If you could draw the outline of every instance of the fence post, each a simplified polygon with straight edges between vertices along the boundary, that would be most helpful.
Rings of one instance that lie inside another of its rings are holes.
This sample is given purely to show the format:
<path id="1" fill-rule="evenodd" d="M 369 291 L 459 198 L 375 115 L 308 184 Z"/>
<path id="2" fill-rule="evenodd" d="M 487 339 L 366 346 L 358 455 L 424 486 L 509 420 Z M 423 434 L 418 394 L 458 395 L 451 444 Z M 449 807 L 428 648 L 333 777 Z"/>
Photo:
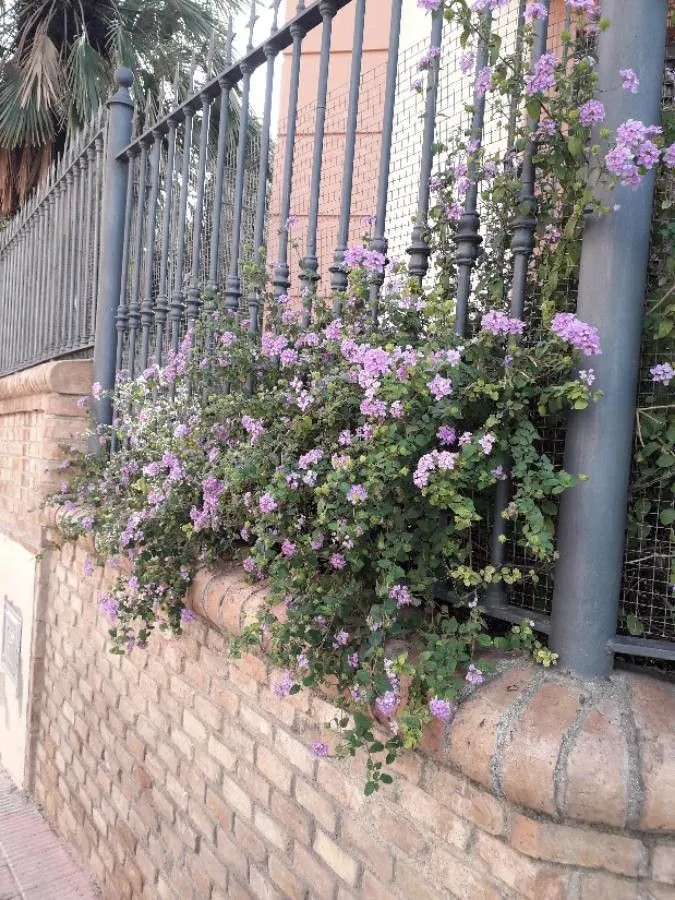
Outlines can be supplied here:
<path id="1" fill-rule="evenodd" d="M 122 67 L 117 69 L 114 77 L 118 89 L 108 102 L 108 113 L 101 224 L 100 255 L 93 368 L 95 381 L 107 392 L 114 388 L 116 356 L 116 311 L 120 296 L 128 161 L 117 156 L 130 143 L 134 105 L 128 90 L 133 82 L 133 74 L 129 69 Z M 97 425 L 112 423 L 112 403 L 109 396 L 94 400 L 94 416 Z"/>
<path id="2" fill-rule="evenodd" d="M 603 353 L 593 361 L 598 387 L 605 393 L 601 400 L 584 411 L 571 416 L 566 442 L 565 467 L 568 472 L 585 474 L 589 480 L 574 487 L 562 497 L 558 529 L 558 557 L 552 615 L 551 646 L 560 656 L 560 665 L 586 677 L 608 675 L 614 663 L 607 643 L 615 636 L 621 585 L 629 482 L 639 367 L 644 295 L 647 271 L 655 172 L 651 172 L 638 189 L 618 187 L 609 202 L 621 207 L 605 216 L 590 218 L 584 232 L 577 311 L 579 318 L 598 327 Z M 660 120 L 667 0 L 647 0 L 639 4 L 627 4 L 622 0 L 602 0 L 602 14 L 610 20 L 610 28 L 599 37 L 598 92 L 607 109 L 604 125 L 613 132 L 618 124 L 630 118 L 653 124 Z M 619 69 L 630 66 L 639 76 L 640 86 L 637 95 L 623 89 Z"/>

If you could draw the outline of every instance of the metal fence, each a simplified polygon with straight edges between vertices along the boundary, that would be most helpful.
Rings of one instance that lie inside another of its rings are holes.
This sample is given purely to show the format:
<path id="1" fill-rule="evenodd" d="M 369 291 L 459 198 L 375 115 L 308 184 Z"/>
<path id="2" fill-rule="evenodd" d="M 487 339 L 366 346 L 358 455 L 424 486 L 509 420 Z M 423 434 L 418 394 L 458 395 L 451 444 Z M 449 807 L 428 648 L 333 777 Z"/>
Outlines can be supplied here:
<path id="1" fill-rule="evenodd" d="M 101 225 L 92 231 L 95 266 L 68 266 L 87 230 L 68 232 L 68 254 L 62 251 L 62 223 L 77 222 L 78 203 L 89 209 L 84 177 L 74 195 L 75 172 L 88 176 L 91 145 L 99 159 L 101 134 L 61 166 L 46 190 L 62 218 L 46 219 L 44 197 L 24 213 L 0 246 L 0 287 L 6 300 L 0 315 L 15 337 L 0 344 L 4 372 L 91 341 L 92 314 L 82 312 L 92 284 L 98 283 L 94 365 L 96 382 L 109 389 L 122 368 L 134 375 L 178 346 L 183 333 L 220 294 L 229 310 L 242 312 L 254 333 L 259 325 L 259 295 L 245 280 L 241 263 L 267 249 L 275 292 L 311 296 L 317 283 L 338 302 L 348 280 L 342 262 L 348 243 L 364 233 L 362 218 L 368 216 L 371 248 L 407 258 L 409 272 L 422 283 L 434 266 L 427 230 L 436 146 L 459 128 L 495 155 L 511 150 L 510 128 L 498 130 L 489 95 L 471 94 L 470 81 L 459 76 L 460 34 L 437 14 L 431 16 L 428 41 L 400 51 L 403 0 L 391 0 L 387 62 L 362 73 L 365 10 L 381 0 L 299 0 L 294 18 L 278 28 L 278 0 L 271 34 L 253 48 L 254 3 L 247 52 L 166 113 L 147 117 L 138 134 L 132 135 L 131 72 L 117 71 L 118 90 L 109 103 Z M 675 631 L 667 624 L 671 587 L 661 561 L 673 554 L 672 527 L 641 531 L 637 557 L 630 534 L 624 567 L 626 500 L 635 412 L 634 387 L 638 377 L 640 320 L 634 298 L 644 296 L 651 210 L 649 182 L 640 192 L 621 191 L 621 212 L 586 231 L 579 284 L 569 285 L 569 306 L 601 328 L 606 349 L 597 367 L 609 400 L 553 430 L 548 439 L 557 460 L 566 453 L 570 471 L 588 472 L 591 481 L 566 493 L 560 512 L 560 556 L 556 572 L 544 570 L 538 591 L 491 589 L 484 601 L 491 615 L 513 621 L 529 616 L 551 636 L 563 664 L 589 676 L 608 672 L 614 651 L 675 660 Z M 666 0 L 651 3 L 648 19 L 635 29 L 619 0 L 604 0 L 613 27 L 600 37 L 599 89 L 607 91 L 607 122 L 629 117 L 656 120 L 663 64 L 654 51 L 665 23 Z M 528 275 L 537 223 L 535 147 L 532 141 L 519 152 L 520 200 L 506 252 L 511 315 L 527 316 Z M 61 324 L 56 345 L 39 341 L 43 329 L 49 342 L 53 317 L 37 324 L 12 293 L 12 268 L 25 257 L 11 246 L 18 239 L 31 249 L 33 233 L 50 235 L 50 249 L 28 296 L 37 297 L 56 272 L 60 291 L 47 304 Z M 484 230 L 477 183 L 470 185 L 457 235 L 456 333 L 466 334 L 473 297 L 473 275 Z M 509 501 L 508 480 L 498 486 L 493 519 L 480 552 L 496 566 L 528 562 L 500 514 Z M 348 7 L 353 19 L 351 70 L 347 86 L 328 93 L 334 20 Z M 507 47 L 522 41 L 524 0 L 483 15 L 483 37 L 477 49 L 476 72 L 487 63 L 489 29 L 498 28 Z M 279 53 L 289 50 L 287 117 L 273 162 L 271 122 Z M 316 28 L 321 36 L 314 104 L 299 109 L 304 40 Z M 567 5 L 551 0 L 549 19 L 536 22 L 532 63 L 561 38 Z M 611 94 L 611 85 L 628 47 L 642 62 L 640 99 Z M 649 627 L 641 639 L 616 637 L 623 570 L 623 608 L 648 609 Z M 432 60 L 425 91 L 410 91 L 418 57 L 430 46 L 442 48 L 441 61 Z M 264 112 L 260 121 L 250 111 L 251 77 L 259 69 L 265 76 Z M 301 223 L 302 260 L 292 260 L 287 222 L 292 212 Z M 100 422 L 112 420 L 111 402 L 105 396 L 95 408 Z M 600 279 L 597 261 L 611 254 L 616 270 Z M 21 320 L 33 327 L 31 340 L 22 337 Z M 373 282 L 370 296 L 376 309 L 380 284 Z M 98 191 L 88 222 L 101 208 Z M 509 122 L 523 114 L 513 108 Z M 313 313 L 306 305 L 305 324 Z"/>
<path id="2" fill-rule="evenodd" d="M 55 357 L 76 354 L 93 347 L 100 247 L 100 227 L 104 148 L 104 110 L 72 140 L 58 163 L 54 164 L 45 183 L 0 234 L 0 375 L 16 371 Z"/>

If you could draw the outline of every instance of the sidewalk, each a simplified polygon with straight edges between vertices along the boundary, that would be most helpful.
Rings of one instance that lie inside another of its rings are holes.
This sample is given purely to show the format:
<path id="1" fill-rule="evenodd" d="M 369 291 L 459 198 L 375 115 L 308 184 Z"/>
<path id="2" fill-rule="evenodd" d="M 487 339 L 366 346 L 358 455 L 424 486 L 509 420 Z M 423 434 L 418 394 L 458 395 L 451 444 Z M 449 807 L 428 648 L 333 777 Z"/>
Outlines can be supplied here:
<path id="1" fill-rule="evenodd" d="M 5 771 L 0 768 L 0 900 L 96 900 L 97 896 L 86 874 L 75 863 L 63 845 L 44 820 L 33 803 L 15 786 Z"/>

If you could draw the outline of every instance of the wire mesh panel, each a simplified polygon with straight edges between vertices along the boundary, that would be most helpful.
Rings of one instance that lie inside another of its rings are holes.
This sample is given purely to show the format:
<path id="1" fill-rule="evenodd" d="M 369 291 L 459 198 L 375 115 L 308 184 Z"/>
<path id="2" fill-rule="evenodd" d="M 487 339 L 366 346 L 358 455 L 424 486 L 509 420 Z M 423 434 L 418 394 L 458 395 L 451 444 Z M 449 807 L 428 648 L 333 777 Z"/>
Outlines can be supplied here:
<path id="1" fill-rule="evenodd" d="M 0 234 L 0 376 L 58 357 L 88 354 L 93 346 L 97 295 L 104 138 L 103 125 L 104 113 L 102 109 L 96 119 L 72 138 L 61 159 L 53 165 L 46 180 Z"/>

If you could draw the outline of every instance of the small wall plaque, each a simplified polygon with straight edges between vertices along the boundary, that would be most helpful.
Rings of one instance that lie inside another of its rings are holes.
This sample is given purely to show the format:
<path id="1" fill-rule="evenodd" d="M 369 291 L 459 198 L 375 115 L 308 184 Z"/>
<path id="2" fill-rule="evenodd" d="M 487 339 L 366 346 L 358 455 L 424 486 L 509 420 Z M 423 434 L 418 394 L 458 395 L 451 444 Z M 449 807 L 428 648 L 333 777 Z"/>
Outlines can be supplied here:
<path id="1" fill-rule="evenodd" d="M 0 660 L 3 668 L 14 681 L 18 681 L 20 676 L 22 619 L 21 612 L 11 604 L 6 595 L 4 599 L 3 612 L 2 644 Z"/>

